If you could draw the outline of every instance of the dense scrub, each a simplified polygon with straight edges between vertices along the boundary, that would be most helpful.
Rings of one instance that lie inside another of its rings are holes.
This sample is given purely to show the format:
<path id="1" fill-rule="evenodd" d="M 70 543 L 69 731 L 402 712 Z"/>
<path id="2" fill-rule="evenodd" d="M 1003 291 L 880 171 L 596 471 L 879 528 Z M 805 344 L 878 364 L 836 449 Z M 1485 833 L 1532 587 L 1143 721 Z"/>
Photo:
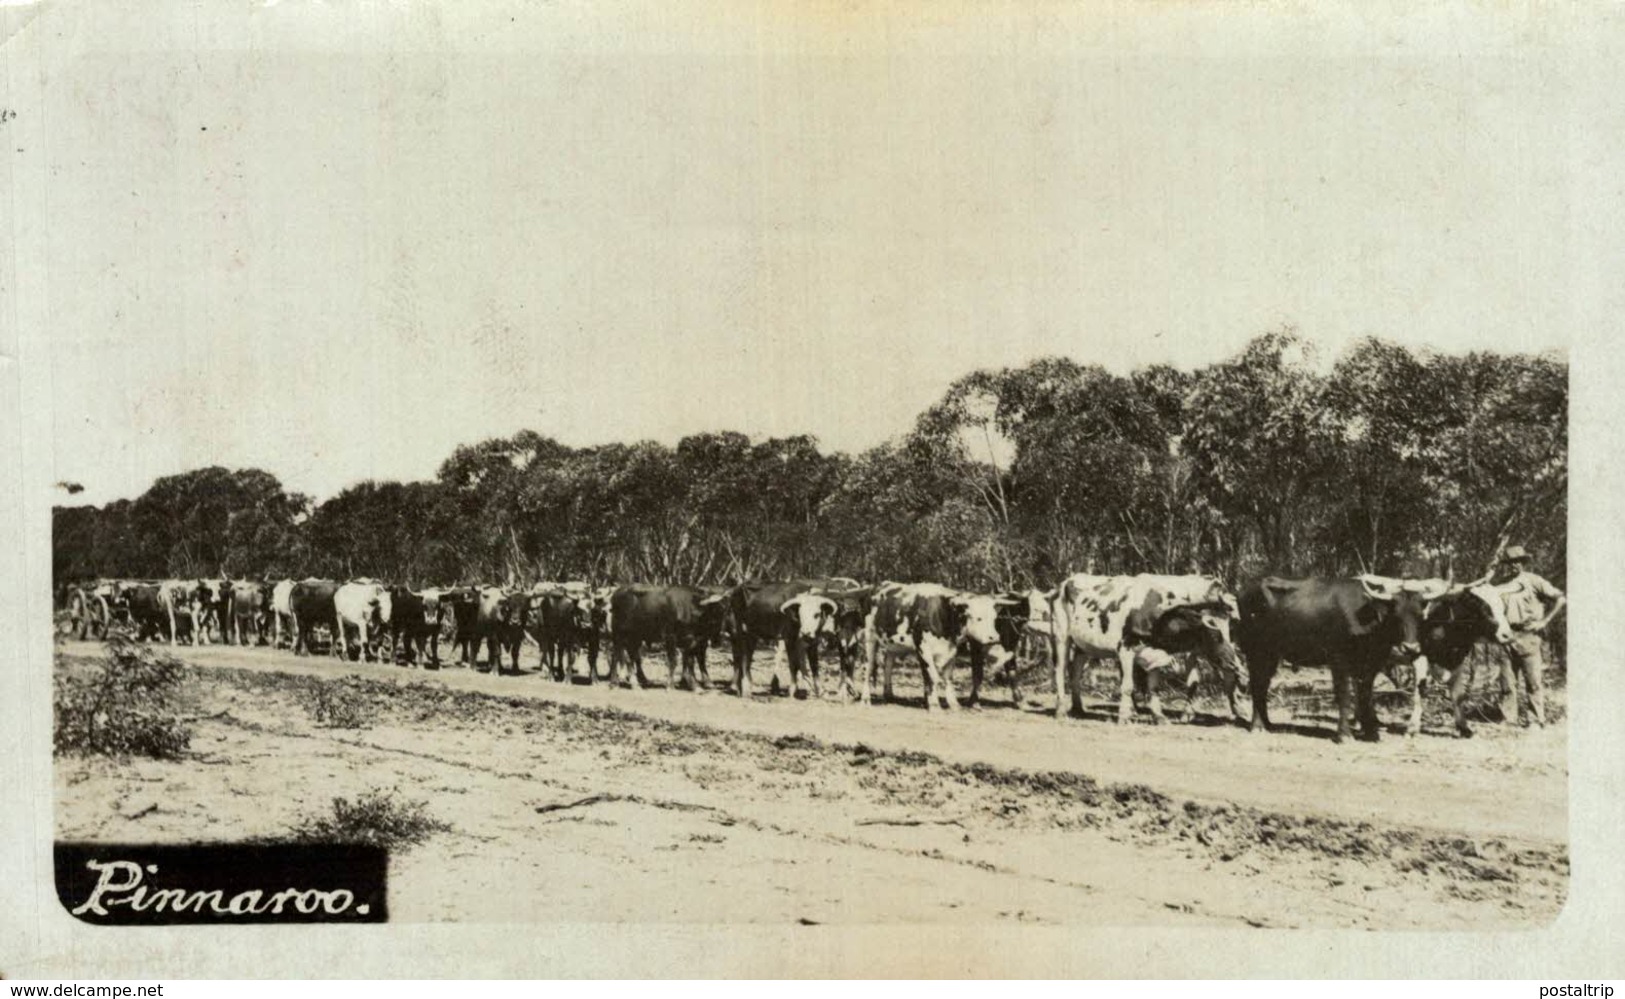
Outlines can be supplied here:
<path id="1" fill-rule="evenodd" d="M 434 833 L 450 830 L 450 825 L 429 815 L 426 802 L 404 799 L 394 789 L 369 791 L 352 799 L 340 796 L 332 799 L 330 813 L 303 817 L 293 830 L 290 838 L 295 842 L 357 844 L 396 848 L 420 844 Z"/>
<path id="2" fill-rule="evenodd" d="M 59 665 L 54 677 L 54 750 L 57 755 L 137 756 L 164 759 L 179 758 L 189 747 L 192 732 L 184 717 L 183 682 L 187 667 L 169 655 L 136 643 L 116 633 L 107 641 L 105 656 L 72 670 Z"/>

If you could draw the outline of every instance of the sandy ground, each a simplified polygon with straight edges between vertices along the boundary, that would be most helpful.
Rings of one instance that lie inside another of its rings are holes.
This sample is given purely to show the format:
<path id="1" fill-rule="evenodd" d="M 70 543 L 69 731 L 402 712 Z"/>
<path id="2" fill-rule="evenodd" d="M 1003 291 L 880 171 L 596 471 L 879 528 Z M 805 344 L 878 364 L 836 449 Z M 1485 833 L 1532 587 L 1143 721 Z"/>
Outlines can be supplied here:
<path id="1" fill-rule="evenodd" d="M 183 842 L 284 836 L 303 817 L 327 812 L 331 798 L 393 788 L 452 827 L 392 857 L 390 903 L 392 920 L 893 923 L 997 922 L 1463 929 L 1539 925 L 1556 917 L 1567 891 L 1566 725 L 1530 732 L 1485 725 L 1472 741 L 1437 734 L 1334 747 L 1316 697 L 1286 731 L 1258 737 L 1204 713 L 1197 724 L 1117 726 L 1095 718 L 1057 722 L 1036 702 L 1015 709 L 1005 694 L 984 710 L 929 716 L 918 704 L 868 707 L 761 695 L 748 704 L 728 695 L 558 684 L 532 671 L 500 677 L 461 668 L 431 672 L 241 648 L 181 648 L 197 725 L 190 758 L 175 762 L 60 759 L 57 764 L 59 836 L 92 841 Z M 370 679 L 357 689 L 368 723 L 355 729 L 317 725 L 309 709 L 316 686 L 348 674 Z M 100 651 L 93 643 L 64 643 L 65 663 Z"/>

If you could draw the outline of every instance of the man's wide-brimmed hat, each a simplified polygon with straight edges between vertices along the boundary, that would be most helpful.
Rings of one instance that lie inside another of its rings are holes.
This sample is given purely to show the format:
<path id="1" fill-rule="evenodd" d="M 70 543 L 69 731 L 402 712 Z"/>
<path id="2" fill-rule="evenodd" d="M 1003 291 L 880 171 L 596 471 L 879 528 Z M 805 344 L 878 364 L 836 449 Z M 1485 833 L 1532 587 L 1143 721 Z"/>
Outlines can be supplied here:
<path id="1" fill-rule="evenodd" d="M 1511 545 L 1505 549 L 1502 555 L 1501 562 L 1506 563 L 1514 563 L 1530 560 L 1530 554 L 1523 546 L 1517 545 Z"/>

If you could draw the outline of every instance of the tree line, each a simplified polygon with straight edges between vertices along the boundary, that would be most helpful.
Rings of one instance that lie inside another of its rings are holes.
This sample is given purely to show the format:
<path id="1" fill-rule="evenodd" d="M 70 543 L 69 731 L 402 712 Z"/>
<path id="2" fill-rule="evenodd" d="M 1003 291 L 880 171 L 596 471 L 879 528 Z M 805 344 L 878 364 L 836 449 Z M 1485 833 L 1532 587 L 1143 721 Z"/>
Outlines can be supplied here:
<path id="1" fill-rule="evenodd" d="M 53 509 L 53 570 L 59 580 L 95 577 L 373 577 L 416 585 L 556 579 L 712 583 L 807 574 L 936 581 L 980 591 L 1052 584 L 1069 572 L 1208 572 L 1237 584 L 1261 574 L 1478 574 L 1508 542 L 1535 549 L 1541 572 L 1562 587 L 1566 572 L 1568 365 L 1560 356 L 1481 351 L 1459 355 L 1420 352 L 1374 337 L 1357 342 L 1325 369 L 1309 340 L 1288 328 L 1258 336 L 1236 355 L 1190 372 L 1155 364 L 1122 376 L 1059 356 L 963 376 L 902 435 L 856 455 L 825 451 L 808 435 L 756 440 L 735 431 L 695 434 L 668 446 L 651 441 L 575 448 L 531 431 L 457 447 L 428 482 L 364 481 L 322 502 L 288 490 L 267 470 L 212 467 L 161 478 L 136 499 Z"/>

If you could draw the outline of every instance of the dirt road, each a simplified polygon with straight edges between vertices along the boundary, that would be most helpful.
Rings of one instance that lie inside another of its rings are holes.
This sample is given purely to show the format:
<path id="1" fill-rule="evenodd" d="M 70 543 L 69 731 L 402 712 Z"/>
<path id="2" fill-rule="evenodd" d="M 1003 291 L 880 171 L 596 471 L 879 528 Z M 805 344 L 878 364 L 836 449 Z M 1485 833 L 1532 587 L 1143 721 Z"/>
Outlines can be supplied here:
<path id="1" fill-rule="evenodd" d="M 277 836 L 336 796 L 395 787 L 453 827 L 393 861 L 390 905 L 394 920 L 770 922 L 1018 922 L 1475 928 L 1543 923 L 1555 917 L 1567 890 L 1565 727 L 1464 741 L 1430 736 L 1340 747 L 1298 733 L 1254 736 L 1228 725 L 1122 726 L 1001 708 L 945 717 L 914 708 L 795 701 L 557 684 L 534 673 L 497 677 L 457 668 L 431 673 L 371 664 L 298 659 L 268 650 L 206 647 L 179 651 L 199 668 L 190 682 L 197 704 L 196 758 L 175 763 L 59 761 L 59 834 L 67 838 L 164 842 Z M 310 718 L 311 690 L 342 675 L 360 675 L 371 724 L 353 730 L 320 726 Z M 67 643 L 66 655 L 94 655 L 96 645 Z"/>

